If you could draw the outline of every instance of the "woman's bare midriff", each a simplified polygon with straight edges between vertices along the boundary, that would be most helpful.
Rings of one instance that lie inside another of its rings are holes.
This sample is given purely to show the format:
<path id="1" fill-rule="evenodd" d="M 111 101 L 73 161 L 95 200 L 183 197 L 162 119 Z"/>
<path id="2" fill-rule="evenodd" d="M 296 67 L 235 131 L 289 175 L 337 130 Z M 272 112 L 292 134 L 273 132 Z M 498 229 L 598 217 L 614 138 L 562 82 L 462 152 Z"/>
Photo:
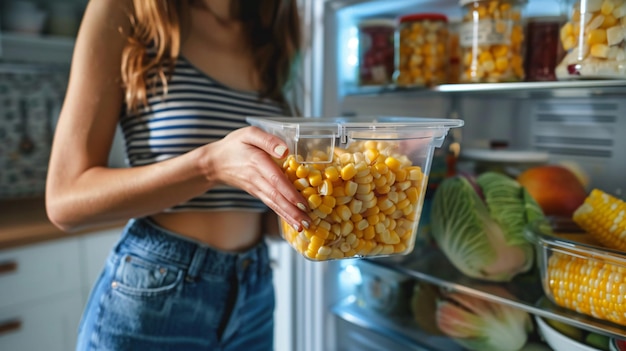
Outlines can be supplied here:
<path id="1" fill-rule="evenodd" d="M 154 215 L 151 218 L 159 225 L 168 230 L 189 238 L 193 240 L 202 242 L 220 250 L 232 252 L 242 252 L 256 245 L 262 238 L 262 213 L 227 211 L 219 211 L 217 212 L 190 212 L 162 213 Z"/>

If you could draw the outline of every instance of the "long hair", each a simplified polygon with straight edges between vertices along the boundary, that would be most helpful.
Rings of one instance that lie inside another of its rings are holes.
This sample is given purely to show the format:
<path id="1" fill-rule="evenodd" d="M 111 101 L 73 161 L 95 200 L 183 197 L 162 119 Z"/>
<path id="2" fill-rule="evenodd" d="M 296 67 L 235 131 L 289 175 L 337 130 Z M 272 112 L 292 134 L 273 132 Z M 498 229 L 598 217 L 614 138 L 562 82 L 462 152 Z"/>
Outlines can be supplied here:
<path id="1" fill-rule="evenodd" d="M 122 55 L 121 73 L 125 91 L 125 105 L 128 110 L 133 110 L 147 104 L 147 90 L 158 82 L 147 80 L 148 72 L 156 71 L 155 79 L 159 79 L 164 88 L 164 93 L 167 94 L 167 81 L 181 50 L 181 18 L 192 0 L 133 0 L 134 12 L 131 16 L 131 31 Z M 259 97 L 273 100 L 283 105 L 287 111 L 290 107 L 285 95 L 285 91 L 292 79 L 301 44 L 301 29 L 296 0 L 232 0 L 231 13 L 242 22 L 249 50 L 254 59 L 260 80 Z M 148 55 L 148 47 L 155 47 L 154 55 Z"/>

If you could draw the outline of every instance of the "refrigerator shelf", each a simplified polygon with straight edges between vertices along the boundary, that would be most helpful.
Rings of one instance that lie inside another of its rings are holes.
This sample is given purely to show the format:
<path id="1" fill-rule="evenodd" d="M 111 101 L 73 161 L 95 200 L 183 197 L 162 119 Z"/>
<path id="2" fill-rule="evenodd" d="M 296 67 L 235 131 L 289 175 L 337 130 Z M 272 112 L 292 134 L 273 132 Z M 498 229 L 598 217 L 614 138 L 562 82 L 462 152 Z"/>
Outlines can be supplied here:
<path id="1" fill-rule="evenodd" d="M 374 311 L 361 307 L 354 296 L 349 296 L 331 308 L 332 313 L 347 322 L 377 333 L 398 343 L 405 345 L 408 350 L 425 351 L 461 351 L 464 349 L 447 337 L 429 335 L 420 329 L 410 318 L 399 318 L 395 321 L 386 316 L 383 316 Z"/>
<path id="2" fill-rule="evenodd" d="M 516 277 L 509 283 L 498 283 L 484 282 L 467 277 L 450 264 L 448 260 L 442 252 L 435 248 L 426 248 L 422 250 L 417 249 L 403 261 L 393 260 L 384 258 L 376 259 L 368 259 L 369 263 L 375 264 L 449 290 L 459 292 L 522 309 L 532 314 L 561 321 L 590 331 L 614 337 L 626 338 L 626 328 L 610 322 L 590 317 L 559 307 L 547 299 L 543 293 L 539 272 L 535 267 L 531 272 Z"/>
<path id="3" fill-rule="evenodd" d="M 406 88 L 393 85 L 381 86 L 375 86 L 351 87 L 346 89 L 347 95 L 371 95 L 394 94 L 491 94 L 495 93 L 509 95 L 526 97 L 530 95 L 573 96 L 605 95 L 614 94 L 626 94 L 626 80 L 572 80 L 570 81 L 528 82 L 494 83 L 466 84 L 444 84 L 430 88 L 418 87 L 412 87 Z"/>

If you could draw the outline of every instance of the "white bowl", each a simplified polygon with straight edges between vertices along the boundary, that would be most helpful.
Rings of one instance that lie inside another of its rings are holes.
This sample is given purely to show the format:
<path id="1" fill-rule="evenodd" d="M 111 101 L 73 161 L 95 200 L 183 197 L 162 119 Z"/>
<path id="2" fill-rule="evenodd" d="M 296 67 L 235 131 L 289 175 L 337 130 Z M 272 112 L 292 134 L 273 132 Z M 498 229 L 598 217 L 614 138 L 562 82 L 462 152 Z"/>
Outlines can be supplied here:
<path id="1" fill-rule="evenodd" d="M 549 325 L 539 316 L 535 316 L 535 319 L 538 325 L 541 334 L 545 340 L 548 345 L 555 351 L 602 351 L 572 339 L 556 330 Z"/>
<path id="2" fill-rule="evenodd" d="M 31 34 L 41 34 L 44 26 L 47 15 L 46 11 L 39 9 L 35 3 L 30 1 L 13 1 L 15 2 L 10 2 L 2 9 L 3 15 L 2 20 L 4 28 L 12 32 Z"/>

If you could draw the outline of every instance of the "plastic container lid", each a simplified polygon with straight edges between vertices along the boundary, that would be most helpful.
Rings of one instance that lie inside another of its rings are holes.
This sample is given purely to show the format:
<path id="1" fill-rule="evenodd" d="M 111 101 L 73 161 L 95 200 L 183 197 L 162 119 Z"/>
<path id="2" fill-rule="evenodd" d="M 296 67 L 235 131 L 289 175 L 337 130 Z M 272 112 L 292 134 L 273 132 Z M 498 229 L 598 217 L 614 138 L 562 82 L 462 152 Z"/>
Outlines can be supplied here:
<path id="1" fill-rule="evenodd" d="M 403 16 L 399 18 L 400 23 L 427 20 L 442 21 L 447 22 L 448 18 L 445 15 L 436 13 L 420 13 L 418 14 L 412 14 Z"/>
<path id="2" fill-rule="evenodd" d="M 444 119 L 409 117 L 371 117 L 362 116 L 358 117 L 316 118 L 304 118 L 282 117 L 273 118 L 247 117 L 247 122 L 254 126 L 275 131 L 292 130 L 296 139 L 310 137 L 339 139 L 356 138 L 362 139 L 373 138 L 379 140 L 396 140 L 404 138 L 433 138 L 433 146 L 440 147 L 450 128 L 460 127 L 464 125 L 464 121 L 459 119 Z"/>

